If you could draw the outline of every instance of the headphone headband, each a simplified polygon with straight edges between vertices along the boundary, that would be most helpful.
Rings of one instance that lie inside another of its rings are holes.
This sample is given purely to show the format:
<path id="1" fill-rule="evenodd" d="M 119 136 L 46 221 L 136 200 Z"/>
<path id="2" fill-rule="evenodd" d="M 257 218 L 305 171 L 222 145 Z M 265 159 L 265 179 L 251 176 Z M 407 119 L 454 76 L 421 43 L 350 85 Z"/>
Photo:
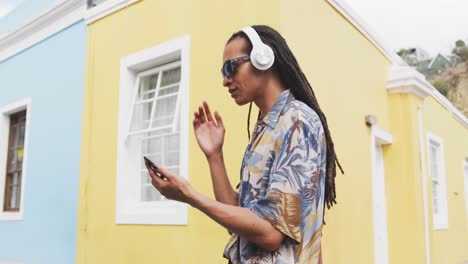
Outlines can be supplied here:
<path id="1" fill-rule="evenodd" d="M 262 42 L 260 37 L 257 32 L 253 28 L 249 26 L 242 29 L 242 30 L 248 37 L 252 44 L 252 50 L 250 56 L 252 64 L 259 70 L 266 70 L 270 68 L 273 64 L 275 59 L 273 50 L 269 46 Z"/>
<path id="2" fill-rule="evenodd" d="M 255 47 L 256 47 L 262 44 L 265 45 L 260 38 L 258 34 L 252 27 L 249 26 L 242 29 L 242 30 L 248 37 L 252 43 L 252 46 Z"/>

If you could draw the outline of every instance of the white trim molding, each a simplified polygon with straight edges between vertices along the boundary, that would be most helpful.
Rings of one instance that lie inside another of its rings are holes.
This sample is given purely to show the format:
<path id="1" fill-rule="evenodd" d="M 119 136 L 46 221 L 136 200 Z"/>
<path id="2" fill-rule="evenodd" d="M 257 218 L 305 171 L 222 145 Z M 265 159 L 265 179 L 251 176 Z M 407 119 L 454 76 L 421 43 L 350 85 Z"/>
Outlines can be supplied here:
<path id="1" fill-rule="evenodd" d="M 432 94 L 433 87 L 426 81 L 424 75 L 419 73 L 409 66 L 403 66 L 395 65 L 391 67 L 389 77 L 386 83 L 387 90 L 389 94 L 400 93 L 410 93 L 414 94 L 424 100 L 428 96 Z"/>
<path id="2" fill-rule="evenodd" d="M 108 0 L 94 7 L 89 8 L 86 12 L 85 16 L 85 20 L 86 24 L 90 24 L 97 20 L 98 20 L 130 5 L 141 0 Z"/>
<path id="3" fill-rule="evenodd" d="M 162 225 L 186 225 L 188 221 L 188 204 L 167 200 L 151 202 L 142 202 L 139 193 L 139 175 L 138 168 L 142 160 L 135 160 L 135 154 L 127 140 L 133 102 L 136 84 L 137 75 L 142 72 L 180 59 L 181 75 L 179 92 L 180 102 L 180 156 L 179 173 L 181 177 L 189 178 L 188 164 L 189 142 L 189 91 L 190 51 L 190 37 L 186 35 L 180 38 L 172 40 L 127 56 L 121 59 L 119 105 L 119 122 L 118 126 L 116 192 L 116 224 L 139 224 Z"/>
<path id="4" fill-rule="evenodd" d="M 423 114 L 423 105 L 419 103 L 418 108 L 418 131 L 419 143 L 420 147 L 419 149 L 421 170 L 422 184 L 423 205 L 424 217 L 425 243 L 425 248 L 426 264 L 431 264 L 430 246 L 431 247 L 430 235 L 429 218 L 429 206 L 427 190 L 427 179 L 426 162 L 424 133 Z"/>
<path id="5" fill-rule="evenodd" d="M 392 144 L 393 140 L 393 138 L 391 134 L 377 127 L 373 126 L 372 129 L 372 136 L 375 138 L 376 144 L 383 145 Z"/>
<path id="6" fill-rule="evenodd" d="M 438 170 L 437 172 L 439 177 L 437 180 L 439 181 L 441 193 L 438 199 L 442 208 L 438 208 L 440 212 L 436 215 L 434 212 L 434 206 L 432 202 L 432 214 L 433 226 L 434 230 L 448 230 L 448 200 L 446 169 L 445 163 L 444 144 L 443 139 L 437 136 L 430 132 L 426 132 L 426 136 L 428 160 L 429 169 L 431 180 L 434 176 L 431 167 L 431 144 L 436 144 L 438 147 L 438 157 L 433 157 L 438 159 Z M 432 196 L 432 201 L 435 199 Z M 431 188 L 432 190 L 432 183 Z"/>
<path id="7" fill-rule="evenodd" d="M 383 55 L 390 60 L 393 64 L 402 65 L 407 65 L 407 63 L 402 59 L 393 51 L 389 47 L 390 45 L 384 42 L 380 36 L 345 2 L 347 1 L 339 0 L 325 0 L 330 4 L 340 13 L 355 27 L 375 46 L 381 51 Z"/>
<path id="8" fill-rule="evenodd" d="M 456 120 L 466 127 L 468 127 L 468 120 L 452 103 L 427 81 L 423 75 L 409 66 L 393 65 L 390 70 L 389 77 L 386 83 L 386 87 L 389 94 L 402 93 L 411 93 L 419 97 L 424 100 L 429 96 L 433 98 L 452 114 Z"/>
<path id="9" fill-rule="evenodd" d="M 5 60 L 36 44 L 45 39 L 53 35 L 67 27 L 83 19 L 86 5 L 84 0 L 62 0 L 56 5 L 14 29 L 1 34 L 0 37 L 0 62 Z"/>
<path id="10" fill-rule="evenodd" d="M 0 221 L 14 221 L 23 220 L 25 190 L 27 173 L 29 137 L 29 125 L 31 121 L 31 98 L 25 98 L 4 106 L 0 108 L 0 206 Z M 5 184 L 6 167 L 7 163 L 8 149 L 8 140 L 4 140 L 2 139 L 9 139 L 10 115 L 26 109 L 27 110 L 26 117 L 25 133 L 24 144 L 21 183 L 21 188 L 20 207 L 19 212 L 5 212 L 3 211 Z"/>
<path id="11" fill-rule="evenodd" d="M 391 134 L 375 126 L 371 126 L 371 151 L 372 173 L 372 193 L 373 215 L 374 247 L 374 262 L 385 264 L 389 263 L 388 242 L 388 227 L 387 206 L 387 202 L 385 188 L 385 179 L 384 166 L 383 147 L 386 145 L 392 144 L 393 138 Z"/>

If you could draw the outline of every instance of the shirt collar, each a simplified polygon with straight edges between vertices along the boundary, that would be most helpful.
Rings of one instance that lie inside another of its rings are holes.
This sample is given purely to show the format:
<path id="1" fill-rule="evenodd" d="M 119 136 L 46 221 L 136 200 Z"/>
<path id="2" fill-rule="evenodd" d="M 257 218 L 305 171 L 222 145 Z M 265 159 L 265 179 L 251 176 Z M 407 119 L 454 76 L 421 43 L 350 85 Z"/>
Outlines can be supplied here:
<path id="1" fill-rule="evenodd" d="M 281 113 L 284 107 L 289 100 L 292 95 L 292 93 L 290 97 L 290 93 L 288 88 L 287 90 L 283 91 L 277 101 L 272 108 L 267 114 L 261 121 L 273 128 L 275 128 L 278 122 Z"/>

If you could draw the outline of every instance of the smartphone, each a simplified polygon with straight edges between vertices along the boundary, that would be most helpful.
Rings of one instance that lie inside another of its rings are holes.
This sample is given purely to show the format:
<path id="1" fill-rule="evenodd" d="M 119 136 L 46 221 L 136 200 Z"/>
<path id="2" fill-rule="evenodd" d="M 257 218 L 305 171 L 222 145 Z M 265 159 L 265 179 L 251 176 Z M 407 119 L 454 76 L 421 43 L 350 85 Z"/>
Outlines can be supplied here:
<path id="1" fill-rule="evenodd" d="M 144 161 L 145 159 L 145 164 L 149 166 L 154 172 L 155 173 L 160 177 L 161 177 L 161 175 L 160 173 L 159 175 L 158 168 L 155 164 L 154 166 L 154 163 L 146 157 L 143 157 Z"/>

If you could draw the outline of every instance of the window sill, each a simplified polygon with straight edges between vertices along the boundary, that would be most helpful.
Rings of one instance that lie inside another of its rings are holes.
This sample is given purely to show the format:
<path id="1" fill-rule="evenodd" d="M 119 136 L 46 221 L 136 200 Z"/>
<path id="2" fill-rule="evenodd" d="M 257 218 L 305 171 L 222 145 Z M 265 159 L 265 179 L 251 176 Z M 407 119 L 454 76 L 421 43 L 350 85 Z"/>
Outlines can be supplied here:
<path id="1" fill-rule="evenodd" d="M 434 224 L 433 226 L 433 230 L 436 231 L 447 231 L 448 229 L 448 224 Z"/>
<path id="2" fill-rule="evenodd" d="M 21 212 L 1 212 L 0 215 L 0 221 L 21 221 L 23 220 L 23 216 Z"/>
<path id="3" fill-rule="evenodd" d="M 136 203 L 132 205 L 128 205 L 123 208 L 118 208 L 116 216 L 116 224 L 133 224 L 156 225 L 188 225 L 187 216 L 188 205 L 177 202 L 168 201 L 166 202 L 142 203 Z"/>

